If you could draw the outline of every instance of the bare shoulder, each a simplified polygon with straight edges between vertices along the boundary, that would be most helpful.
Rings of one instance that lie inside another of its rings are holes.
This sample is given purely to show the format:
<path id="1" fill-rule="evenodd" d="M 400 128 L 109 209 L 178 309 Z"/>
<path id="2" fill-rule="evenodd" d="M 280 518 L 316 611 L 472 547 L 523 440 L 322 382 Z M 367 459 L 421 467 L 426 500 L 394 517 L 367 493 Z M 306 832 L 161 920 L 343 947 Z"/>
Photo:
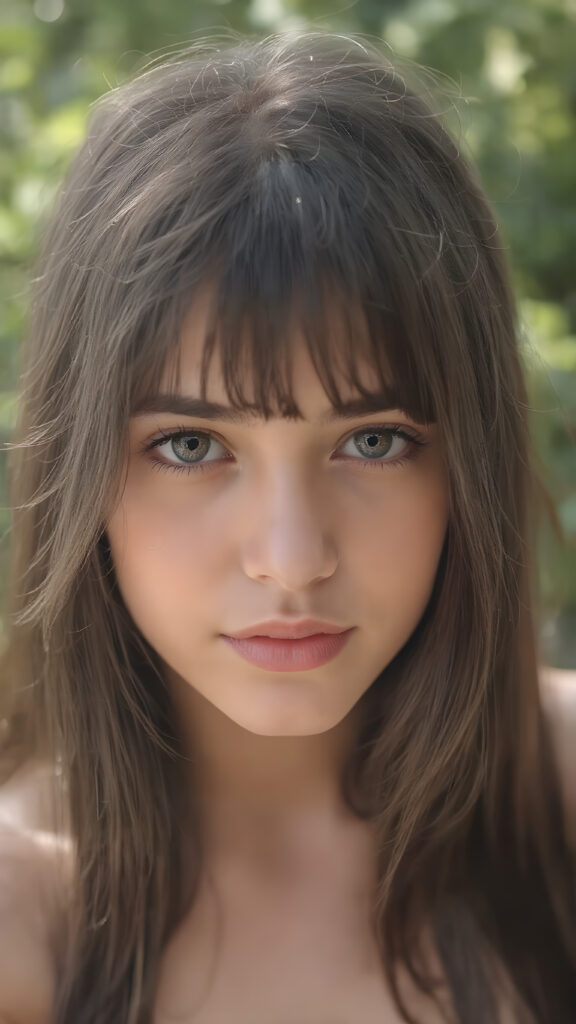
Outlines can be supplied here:
<path id="1" fill-rule="evenodd" d="M 48 829 L 39 827 L 31 813 L 31 799 L 39 800 L 42 783 L 27 772 L 0 789 L 0 1024 L 45 1024 L 50 1019 L 54 996 L 54 981 L 53 938 L 61 903 L 69 851 L 65 842 Z"/>
<path id="2" fill-rule="evenodd" d="M 540 686 L 543 709 L 550 724 L 561 781 L 566 812 L 569 837 L 576 849 L 576 670 L 565 670 L 546 667 L 540 669 Z"/>
<path id="3" fill-rule="evenodd" d="M 6 1017 L 15 1024 L 40 1024 L 48 1019 L 53 999 L 54 978 L 48 939 L 50 929 L 46 914 L 45 859 L 34 837 L 9 823 L 0 823 L 0 1022 Z"/>

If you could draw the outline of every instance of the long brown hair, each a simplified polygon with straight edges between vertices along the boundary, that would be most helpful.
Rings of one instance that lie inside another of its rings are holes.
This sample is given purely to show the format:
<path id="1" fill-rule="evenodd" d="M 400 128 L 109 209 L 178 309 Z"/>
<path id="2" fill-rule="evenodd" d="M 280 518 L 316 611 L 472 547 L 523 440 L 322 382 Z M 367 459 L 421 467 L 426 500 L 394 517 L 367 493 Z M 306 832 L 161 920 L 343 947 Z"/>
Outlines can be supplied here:
<path id="1" fill-rule="evenodd" d="M 538 485 L 534 474 L 514 302 L 494 217 L 473 172 L 430 102 L 408 85 L 410 74 L 373 41 L 313 32 L 259 39 L 214 39 L 194 44 L 99 100 L 44 237 L 24 358 L 19 421 L 12 452 L 13 558 L 2 681 L 11 721 L 4 762 L 35 754 L 56 767 L 75 852 L 75 883 L 60 937 L 54 1020 L 59 1024 L 150 1023 L 161 953 L 178 920 L 193 900 L 203 854 L 192 798 L 184 796 L 177 730 L 158 657 L 134 625 L 118 592 L 104 529 L 121 489 L 128 419 L 176 350 L 180 324 L 197 290 L 207 281 L 214 283 L 213 317 L 205 341 L 205 371 L 218 343 L 230 403 L 288 417 L 301 415 L 287 387 L 290 329 L 297 320 L 330 401 L 338 407 L 337 365 L 362 393 L 356 370 L 360 348 L 394 394 L 394 404 L 422 422 L 437 422 L 450 476 L 450 518 L 433 594 L 415 633 L 365 694 L 362 732 L 347 764 L 342 788 L 356 813 L 372 819 L 378 840 L 379 878 L 373 916 L 386 972 L 405 1020 L 412 1021 L 396 983 L 396 965 L 403 962 L 422 990 L 434 989 L 421 957 L 420 934 L 430 921 L 460 1024 L 491 1024 L 498 1019 L 495 962 L 502 964 L 515 995 L 517 1021 L 572 1024 L 576 1002 L 576 940 L 573 857 L 568 847 L 551 744 L 539 699 L 533 556 Z M 192 827 L 196 882 L 185 882 L 181 861 L 184 818 Z M 326 326 L 336 314 L 340 328 L 337 344 Z M 255 402 L 241 390 L 251 371 Z"/>

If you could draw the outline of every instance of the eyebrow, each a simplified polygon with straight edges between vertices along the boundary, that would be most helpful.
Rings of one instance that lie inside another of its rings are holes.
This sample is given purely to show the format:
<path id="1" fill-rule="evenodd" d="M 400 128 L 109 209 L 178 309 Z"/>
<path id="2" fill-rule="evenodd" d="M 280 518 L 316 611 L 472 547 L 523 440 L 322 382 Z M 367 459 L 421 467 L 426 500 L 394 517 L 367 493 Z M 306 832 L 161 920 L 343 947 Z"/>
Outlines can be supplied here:
<path id="1" fill-rule="evenodd" d="M 229 406 L 195 397 L 182 395 L 177 393 L 160 393 L 149 397 L 138 404 L 133 414 L 134 418 L 156 413 L 172 414 L 209 420 L 217 420 L 237 424 L 246 424 L 265 418 L 253 412 L 233 409 Z M 398 406 L 390 404 L 395 398 L 390 392 L 384 393 L 380 392 L 350 400 L 342 404 L 338 410 L 332 409 L 319 418 L 318 423 L 323 425 L 374 413 L 381 413 L 396 410 L 408 418 L 413 418 L 409 413 Z"/>

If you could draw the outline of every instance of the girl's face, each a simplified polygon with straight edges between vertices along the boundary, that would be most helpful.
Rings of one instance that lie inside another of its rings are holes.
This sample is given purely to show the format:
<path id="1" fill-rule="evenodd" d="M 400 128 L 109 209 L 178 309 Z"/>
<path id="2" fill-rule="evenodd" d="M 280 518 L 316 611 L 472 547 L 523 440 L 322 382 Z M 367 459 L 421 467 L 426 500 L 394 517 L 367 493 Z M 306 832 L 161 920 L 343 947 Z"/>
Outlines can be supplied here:
<path id="1" fill-rule="evenodd" d="M 107 532 L 121 594 L 137 626 L 164 662 L 168 677 L 187 684 L 242 728 L 266 736 L 321 734 L 341 722 L 410 637 L 425 610 L 434 581 L 448 522 L 448 484 L 436 427 L 417 424 L 398 409 L 331 420 L 331 406 L 300 338 L 293 338 L 293 392 L 305 421 L 249 419 L 239 422 L 183 412 L 182 403 L 199 397 L 200 363 L 206 308 L 198 302 L 185 322 L 181 342 L 180 410 L 171 398 L 156 397 L 154 410 L 143 410 L 132 418 L 126 483 L 120 500 L 108 523 Z M 267 620 L 282 617 L 323 619 L 351 631 L 343 648 L 330 660 L 310 668 L 270 668 L 248 662 L 223 637 Z M 207 399 L 228 405 L 216 357 L 210 366 Z M 358 396 L 338 382 L 345 400 Z M 361 381 L 375 390 L 376 382 L 365 372 Z"/>

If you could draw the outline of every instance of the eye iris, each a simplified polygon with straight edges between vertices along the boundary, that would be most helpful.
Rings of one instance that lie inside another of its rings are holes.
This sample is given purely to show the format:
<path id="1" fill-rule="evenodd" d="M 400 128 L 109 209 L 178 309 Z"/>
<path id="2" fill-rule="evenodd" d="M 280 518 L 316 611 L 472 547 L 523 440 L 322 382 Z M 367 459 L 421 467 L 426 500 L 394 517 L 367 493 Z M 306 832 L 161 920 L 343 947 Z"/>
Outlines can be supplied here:
<path id="1" fill-rule="evenodd" d="M 371 431 L 362 435 L 362 440 L 367 446 L 371 453 L 379 457 L 388 453 L 390 449 L 393 439 L 389 431 Z M 387 439 L 382 445 L 378 439 L 383 437 Z M 361 450 L 361 445 L 356 446 Z M 384 450 L 380 450 L 383 446 Z"/>
<path id="2" fill-rule="evenodd" d="M 210 439 L 201 435 L 184 435 L 184 436 L 172 438 L 171 444 L 174 454 L 185 461 L 187 456 L 194 455 L 202 458 L 208 451 Z M 354 441 L 358 449 L 362 451 L 362 445 L 366 446 L 370 454 L 376 457 L 380 457 L 388 453 L 393 442 L 393 436 L 391 431 L 382 430 L 366 432 L 361 436 L 361 442 Z M 386 438 L 382 443 L 379 438 Z"/>
<path id="3" fill-rule="evenodd" d="M 209 444 L 209 439 L 201 437 L 197 435 L 188 435 L 180 437 L 173 438 L 171 443 L 175 455 L 179 458 L 186 460 L 186 456 L 194 455 L 198 455 L 202 456 L 206 454 Z"/>

